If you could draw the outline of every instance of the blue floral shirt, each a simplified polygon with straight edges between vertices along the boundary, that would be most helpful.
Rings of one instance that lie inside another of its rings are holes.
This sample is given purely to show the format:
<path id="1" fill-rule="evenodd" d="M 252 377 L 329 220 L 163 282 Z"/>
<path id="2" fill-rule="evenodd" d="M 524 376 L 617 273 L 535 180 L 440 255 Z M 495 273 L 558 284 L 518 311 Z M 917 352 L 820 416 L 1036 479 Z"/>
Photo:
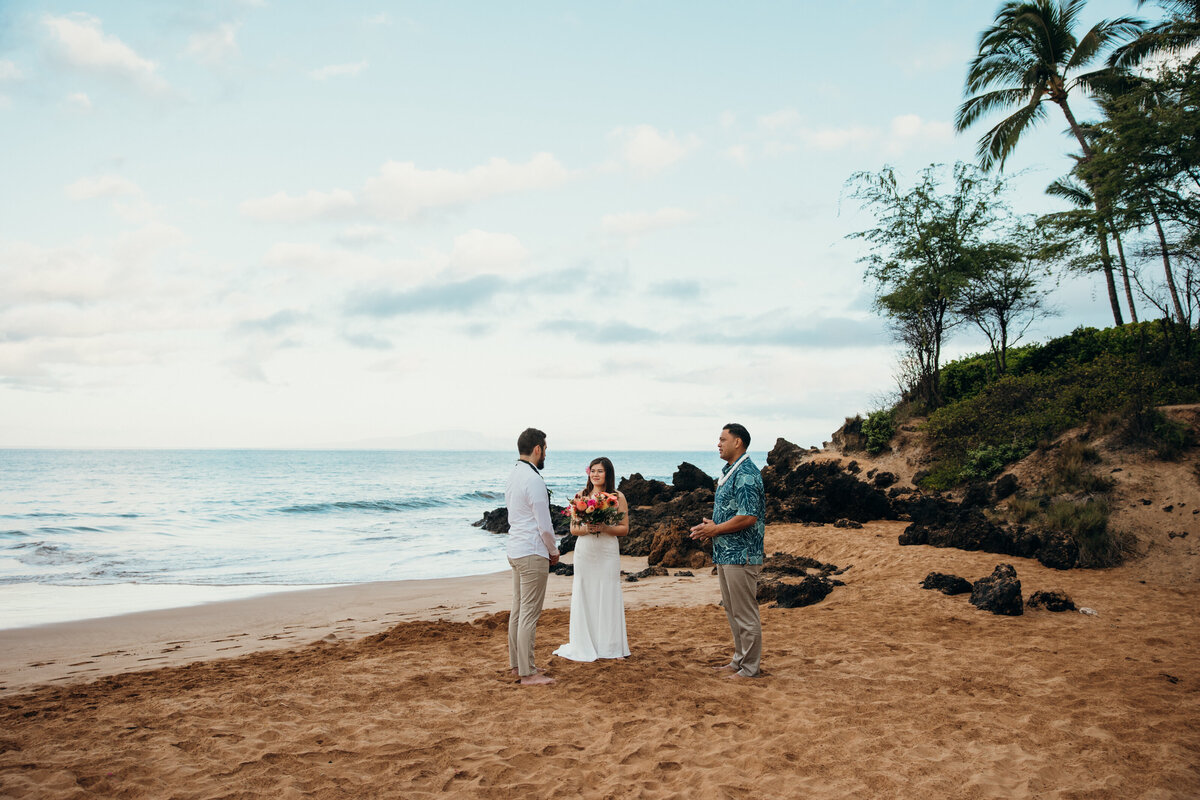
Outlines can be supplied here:
<path id="1" fill-rule="evenodd" d="M 714 502 L 713 522 L 720 524 L 738 515 L 755 516 L 754 524 L 738 532 L 719 535 L 713 539 L 712 559 L 715 564 L 762 564 L 764 559 L 764 528 L 765 498 L 761 473 L 754 463 L 748 458 L 737 467 L 736 473 L 727 478 L 724 484 L 717 487 Z M 726 464 L 722 474 L 728 473 L 733 466 Z"/>

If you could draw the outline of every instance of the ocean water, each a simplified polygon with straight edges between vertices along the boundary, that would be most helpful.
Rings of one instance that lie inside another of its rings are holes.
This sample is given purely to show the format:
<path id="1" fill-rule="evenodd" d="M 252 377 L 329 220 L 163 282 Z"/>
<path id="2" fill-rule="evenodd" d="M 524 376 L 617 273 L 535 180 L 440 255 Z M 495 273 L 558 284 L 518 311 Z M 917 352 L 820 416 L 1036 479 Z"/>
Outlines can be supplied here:
<path id="1" fill-rule="evenodd" d="M 91 618 L 130 611 L 178 606 L 300 587 L 483 574 L 505 569 L 504 537 L 471 526 L 488 510 L 504 505 L 503 487 L 516 455 L 502 452 L 320 451 L 0 450 L 0 628 Z M 689 461 L 714 476 L 722 465 L 714 449 L 703 452 L 608 452 L 620 477 L 636 472 L 668 482 L 681 461 Z M 586 465 L 596 454 L 550 450 L 543 476 L 559 504 L 583 486 Z"/>

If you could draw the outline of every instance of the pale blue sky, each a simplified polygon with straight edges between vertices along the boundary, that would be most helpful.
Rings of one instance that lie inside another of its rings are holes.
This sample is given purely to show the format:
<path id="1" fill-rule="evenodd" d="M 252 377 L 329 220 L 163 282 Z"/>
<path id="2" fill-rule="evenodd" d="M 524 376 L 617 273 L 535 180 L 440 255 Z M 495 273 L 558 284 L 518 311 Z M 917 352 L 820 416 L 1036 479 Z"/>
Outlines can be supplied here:
<path id="1" fill-rule="evenodd" d="M 842 193 L 849 174 L 893 164 L 910 180 L 925 164 L 973 158 L 977 130 L 957 138 L 950 127 L 976 37 L 995 14 L 996 2 L 670 3 L 102 2 L 16 2 L 0 3 L 0 126 L 5 178 L 0 191 L 0 446 L 304 447 L 463 429 L 504 444 L 528 424 L 544 428 L 557 448 L 708 448 L 725 421 L 741 420 L 758 440 L 820 444 L 847 414 L 870 410 L 894 389 L 892 347 L 863 282 L 860 245 L 843 237 L 869 222 Z M 1062 122 L 1055 115 L 1011 160 L 1022 210 L 1050 211 L 1041 187 L 1068 169 Z M 1111 321 L 1097 281 L 1065 283 L 1053 296 L 1065 314 L 1041 326 L 1040 336 Z M 1134 2 L 1091 1 L 1085 21 L 1137 13 Z M 977 337 L 952 340 L 951 354 L 981 349 Z"/>

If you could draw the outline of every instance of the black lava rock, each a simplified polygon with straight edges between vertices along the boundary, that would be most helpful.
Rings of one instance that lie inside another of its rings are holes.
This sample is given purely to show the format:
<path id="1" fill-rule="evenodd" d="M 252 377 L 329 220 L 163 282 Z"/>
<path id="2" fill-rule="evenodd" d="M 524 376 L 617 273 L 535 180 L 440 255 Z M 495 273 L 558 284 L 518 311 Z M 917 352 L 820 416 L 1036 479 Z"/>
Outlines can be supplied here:
<path id="1" fill-rule="evenodd" d="M 682 462 L 672 477 L 672 486 L 676 492 L 689 492 L 695 489 L 706 489 L 715 492 L 716 480 L 689 462 Z"/>
<path id="2" fill-rule="evenodd" d="M 1055 612 L 1076 611 L 1077 607 L 1069 596 L 1059 591 L 1038 591 L 1031 596 L 1028 602 L 1029 608 L 1043 608 L 1048 611 Z"/>
<path id="3" fill-rule="evenodd" d="M 970 602 L 979 608 L 998 615 L 1018 616 L 1023 614 L 1023 602 L 1020 583 L 1015 568 L 1008 564 L 1001 564 L 996 566 L 992 574 L 975 582 L 972 588 Z"/>
<path id="4" fill-rule="evenodd" d="M 993 485 L 993 494 L 997 501 L 1005 499 L 1014 494 L 1019 488 L 1019 483 L 1016 477 L 1010 473 L 1006 473 L 999 478 Z"/>
<path id="5" fill-rule="evenodd" d="M 1037 555 L 1038 560 L 1044 565 L 1051 568 L 1063 570 L 1074 568 L 1078 564 L 1079 548 L 1073 536 L 1065 532 L 1058 531 L 1045 534 Z"/>
<path id="6" fill-rule="evenodd" d="M 844 585 L 842 582 L 819 576 L 807 575 L 798 583 L 788 583 L 777 581 L 760 582 L 757 598 L 759 603 L 774 601 L 773 607 L 788 608 L 802 607 L 820 602 L 837 586 Z"/>
<path id="7" fill-rule="evenodd" d="M 937 590 L 947 595 L 954 595 L 972 592 L 973 587 L 970 582 L 958 576 L 936 572 L 930 572 L 920 584 L 922 588 L 929 590 Z"/>

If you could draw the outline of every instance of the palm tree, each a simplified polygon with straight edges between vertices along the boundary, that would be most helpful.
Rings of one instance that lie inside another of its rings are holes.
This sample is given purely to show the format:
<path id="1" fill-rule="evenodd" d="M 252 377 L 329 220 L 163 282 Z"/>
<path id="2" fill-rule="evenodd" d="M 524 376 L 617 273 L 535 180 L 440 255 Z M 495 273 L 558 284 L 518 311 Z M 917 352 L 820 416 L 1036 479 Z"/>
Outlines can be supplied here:
<path id="1" fill-rule="evenodd" d="M 1109 59 L 1109 66 L 1121 68 L 1130 68 L 1141 64 L 1151 58 L 1167 56 L 1179 56 L 1194 50 L 1200 45 L 1200 0 L 1156 0 L 1156 4 L 1163 8 L 1168 14 L 1167 18 L 1146 30 L 1136 38 L 1114 50 Z M 1138 0 L 1139 8 L 1146 4 L 1148 0 Z M 1193 53 L 1192 60 L 1200 58 L 1200 53 Z"/>
<path id="2" fill-rule="evenodd" d="M 1063 199 L 1081 211 L 1088 208 L 1095 208 L 1096 201 L 1091 189 L 1071 175 L 1054 181 L 1045 190 L 1046 194 Z M 1132 322 L 1137 323 L 1138 318 L 1134 302 L 1130 277 L 1120 232 L 1112 221 L 1096 220 L 1099 236 L 1107 236 L 1108 232 L 1107 227 L 1111 227 L 1112 237 L 1117 248 L 1125 296 Z"/>
<path id="3" fill-rule="evenodd" d="M 1086 0 L 1011 0 L 1000 7 L 992 25 L 980 35 L 977 54 L 970 63 L 965 88 L 969 96 L 956 113 L 955 127 L 960 133 L 990 112 L 1017 108 L 979 139 L 978 155 L 983 169 L 1001 168 L 1025 132 L 1046 117 L 1046 99 L 1060 107 L 1086 161 L 1093 152 L 1068 102 L 1073 91 L 1089 92 L 1111 74 L 1106 70 L 1080 73 L 1114 42 L 1141 34 L 1145 24 L 1129 16 L 1097 23 L 1079 40 L 1073 32 Z M 1123 324 L 1106 235 L 1098 238 L 1113 316 L 1117 325 Z M 1100 218 L 1111 216 L 1097 206 Z"/>

